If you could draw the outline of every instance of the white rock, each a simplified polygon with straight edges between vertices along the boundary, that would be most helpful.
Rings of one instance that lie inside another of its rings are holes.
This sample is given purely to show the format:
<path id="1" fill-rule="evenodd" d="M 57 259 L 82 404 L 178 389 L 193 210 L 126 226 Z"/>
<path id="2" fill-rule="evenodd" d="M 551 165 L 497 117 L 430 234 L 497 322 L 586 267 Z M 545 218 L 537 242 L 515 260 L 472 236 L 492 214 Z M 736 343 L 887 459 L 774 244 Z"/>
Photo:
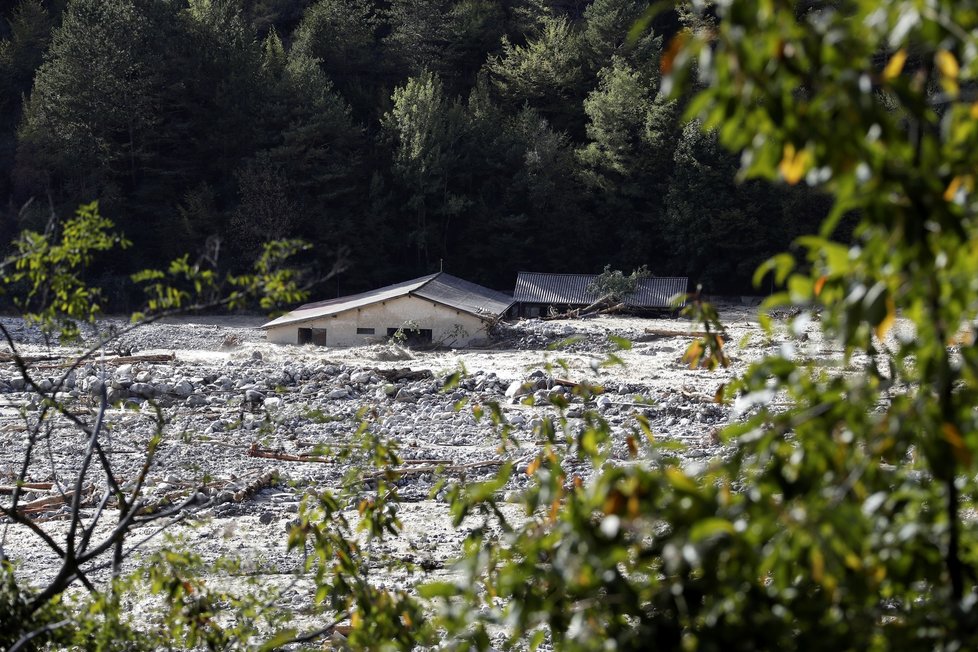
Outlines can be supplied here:
<path id="1" fill-rule="evenodd" d="M 372 375 L 370 371 L 367 371 L 352 374 L 349 379 L 352 383 L 360 385 L 370 384 Z"/>
<path id="2" fill-rule="evenodd" d="M 515 379 L 508 387 L 505 392 L 505 396 L 508 398 L 514 398 L 528 394 L 530 391 L 528 387 L 524 387 L 524 382 Z"/>

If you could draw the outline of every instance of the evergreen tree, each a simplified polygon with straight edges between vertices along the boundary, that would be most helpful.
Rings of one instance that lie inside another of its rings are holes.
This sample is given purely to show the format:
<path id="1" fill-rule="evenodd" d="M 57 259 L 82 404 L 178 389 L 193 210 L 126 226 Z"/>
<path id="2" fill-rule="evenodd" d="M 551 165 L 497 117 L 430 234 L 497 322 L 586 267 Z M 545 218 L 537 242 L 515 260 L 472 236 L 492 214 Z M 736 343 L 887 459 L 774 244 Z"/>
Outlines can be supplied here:
<path id="1" fill-rule="evenodd" d="M 535 109 L 556 129 L 576 135 L 583 135 L 583 115 L 582 104 L 587 92 L 581 38 L 568 19 L 562 18 L 546 18 L 540 32 L 528 38 L 526 45 L 517 45 L 507 39 L 503 42 L 501 55 L 491 58 L 486 65 L 497 91 L 508 109 L 515 112 L 527 105 Z"/>
<path id="2" fill-rule="evenodd" d="M 603 248 L 603 257 L 622 269 L 650 265 L 657 273 L 669 273 L 668 263 L 654 253 L 660 251 L 669 175 L 673 166 L 673 151 L 679 113 L 672 103 L 656 98 L 656 88 L 650 85 L 646 75 L 633 69 L 624 59 L 614 56 L 611 66 L 599 72 L 599 85 L 585 100 L 584 107 L 588 117 L 587 131 L 588 143 L 577 151 L 582 179 L 590 189 L 590 204 L 596 220 L 609 225 L 611 233 Z"/>
<path id="3" fill-rule="evenodd" d="M 291 53 L 294 57 L 316 60 L 337 90 L 351 105 L 360 121 L 380 117 L 394 85 L 389 83 L 391 64 L 382 55 L 379 33 L 382 27 L 375 2 L 369 0 L 319 0 L 307 10 L 295 33 Z"/>
<path id="4" fill-rule="evenodd" d="M 721 148 L 716 132 L 703 133 L 699 122 L 693 121 L 685 126 L 675 151 L 675 165 L 667 196 L 667 221 L 666 232 L 676 270 L 690 276 L 693 282 L 702 283 L 706 291 L 732 293 L 750 290 L 753 271 L 777 248 L 790 245 L 790 236 L 783 231 L 780 218 L 782 214 L 776 190 L 763 182 L 753 181 L 742 183 L 736 181 L 737 157 Z"/>
<path id="5" fill-rule="evenodd" d="M 394 173 L 407 192 L 406 207 L 410 213 L 413 225 L 409 238 L 416 250 L 418 266 L 429 271 L 438 257 L 447 255 L 447 236 L 453 220 L 459 216 L 465 207 L 465 199 L 452 191 L 450 177 L 458 165 L 458 146 L 464 127 L 460 104 L 445 97 L 442 81 L 435 75 L 427 72 L 408 80 L 407 84 L 394 90 L 392 110 L 384 116 L 383 126 L 394 147 Z"/>
<path id="6" fill-rule="evenodd" d="M 438 74 L 451 95 L 462 93 L 473 86 L 476 75 L 486 60 L 487 54 L 497 52 L 501 46 L 501 40 L 507 30 L 506 2 L 493 2 L 489 0 L 399 0 L 392 3 L 388 15 L 391 33 L 386 41 L 392 59 L 399 61 L 405 74 L 415 76 L 426 70 Z"/>
<path id="7" fill-rule="evenodd" d="M 103 196 L 113 182 L 134 185 L 159 118 L 156 96 L 162 84 L 159 68 L 148 54 L 155 36 L 146 18 L 131 0 L 74 0 L 68 7 L 62 24 L 55 33 L 45 62 L 38 71 L 20 132 L 19 176 L 26 181 L 29 191 L 37 193 L 49 188 L 72 195 Z"/>

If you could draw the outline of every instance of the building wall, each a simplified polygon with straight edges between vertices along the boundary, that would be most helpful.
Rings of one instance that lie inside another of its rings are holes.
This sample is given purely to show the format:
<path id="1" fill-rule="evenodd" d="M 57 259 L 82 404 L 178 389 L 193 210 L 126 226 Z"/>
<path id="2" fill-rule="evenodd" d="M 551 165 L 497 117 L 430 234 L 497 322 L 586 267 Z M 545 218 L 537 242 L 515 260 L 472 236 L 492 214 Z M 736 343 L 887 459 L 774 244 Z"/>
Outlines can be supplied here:
<path id="1" fill-rule="evenodd" d="M 304 322 L 284 325 L 267 329 L 266 336 L 268 341 L 280 344 L 299 344 L 299 328 L 326 329 L 325 346 L 358 346 L 386 338 L 388 329 L 406 328 L 431 329 L 433 343 L 461 346 L 486 337 L 486 323 L 476 316 L 413 296 L 404 296 Z M 358 334 L 358 329 L 374 329 L 374 334 Z"/>

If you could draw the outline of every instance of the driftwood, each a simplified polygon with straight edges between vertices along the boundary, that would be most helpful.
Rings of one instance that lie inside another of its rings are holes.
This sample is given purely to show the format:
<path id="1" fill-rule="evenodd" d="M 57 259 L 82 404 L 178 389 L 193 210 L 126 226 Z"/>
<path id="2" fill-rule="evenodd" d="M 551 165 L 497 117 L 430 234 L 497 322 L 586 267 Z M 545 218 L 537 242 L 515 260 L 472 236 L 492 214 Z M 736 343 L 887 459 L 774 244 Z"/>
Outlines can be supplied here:
<path id="1" fill-rule="evenodd" d="M 90 358 L 89 362 L 103 362 L 107 364 L 116 366 L 124 364 L 130 364 L 139 362 L 150 363 L 165 363 L 175 361 L 175 354 L 171 353 L 169 354 L 152 354 L 140 355 L 114 356 L 102 358 Z M 67 359 L 55 364 L 51 364 L 37 365 L 37 368 L 42 369 L 57 368 L 74 366 L 81 361 L 77 359 Z"/>
<path id="2" fill-rule="evenodd" d="M 450 473 L 494 466 L 502 466 L 507 460 L 493 460 L 487 461 L 461 464 L 443 465 L 429 465 L 406 468 L 402 467 L 378 471 L 368 474 L 362 478 L 366 481 L 390 475 L 401 476 L 436 472 L 443 473 Z"/>
<path id="3" fill-rule="evenodd" d="M 553 378 L 553 384 L 557 386 L 561 386 L 573 389 L 581 387 L 586 387 L 591 392 L 595 394 L 600 394 L 604 392 L 604 388 L 599 385 L 592 385 L 588 383 L 580 383 L 566 379 L 558 378 Z"/>
<path id="4" fill-rule="evenodd" d="M 598 315 L 609 314 L 614 314 L 622 311 L 626 308 L 624 303 L 620 303 L 611 305 L 601 309 L 590 312 L 581 313 L 580 318 L 586 318 Z"/>
<path id="5" fill-rule="evenodd" d="M 582 309 L 572 309 L 560 314 L 543 316 L 540 320 L 547 321 L 569 319 L 582 319 L 604 314 L 611 314 L 620 312 L 626 308 L 623 302 L 603 307 L 607 302 L 603 300 L 592 304 Z"/>
<path id="6" fill-rule="evenodd" d="M 400 369 L 369 369 L 370 372 L 384 378 L 389 382 L 394 383 L 402 380 L 410 382 L 421 380 L 429 379 L 433 377 L 433 373 L 428 369 L 415 371 L 408 368 L 402 368 Z"/>
<path id="7" fill-rule="evenodd" d="M 650 328 L 646 328 L 644 331 L 646 335 L 635 340 L 640 341 L 649 341 L 660 338 L 669 337 L 686 337 L 697 338 L 706 337 L 711 334 L 725 336 L 726 334 L 722 332 L 718 333 L 708 333 L 705 331 L 690 331 Z"/>
<path id="8" fill-rule="evenodd" d="M 64 493 L 45 497 L 17 506 L 17 513 L 28 515 L 46 511 L 50 508 L 69 503 L 75 495 L 76 491 L 72 490 Z M 82 495 L 90 494 L 94 487 L 90 485 L 82 491 Z"/>
<path id="9" fill-rule="evenodd" d="M 246 454 L 251 457 L 264 458 L 285 461 L 320 463 L 333 463 L 341 461 L 333 458 L 314 455 L 302 454 L 291 454 L 260 447 L 257 443 L 253 443 L 248 449 Z M 438 468 L 431 465 L 452 465 L 454 461 L 445 459 L 419 459 L 417 460 L 404 460 L 403 465 L 421 465 L 432 466 L 432 468 Z M 328 448 L 330 445 L 324 445 Z"/>
<path id="10" fill-rule="evenodd" d="M 42 483 L 26 483 L 26 482 L 19 485 L 21 491 L 46 491 L 52 489 L 53 483 L 46 482 Z M 18 487 L 15 485 L 0 485 L 0 494 L 12 495 Z"/>
<path id="11" fill-rule="evenodd" d="M 49 355 L 25 356 L 16 356 L 11 353 L 0 351 L 0 362 L 6 362 L 11 363 L 18 359 L 25 364 L 33 364 L 37 362 L 41 362 L 54 360 L 58 360 L 61 356 Z"/>
<path id="12" fill-rule="evenodd" d="M 255 442 L 249 448 L 246 454 L 250 457 L 273 459 L 283 461 L 309 462 L 324 463 L 334 463 L 336 459 L 313 455 L 296 455 L 284 453 L 270 449 L 262 448 Z"/>

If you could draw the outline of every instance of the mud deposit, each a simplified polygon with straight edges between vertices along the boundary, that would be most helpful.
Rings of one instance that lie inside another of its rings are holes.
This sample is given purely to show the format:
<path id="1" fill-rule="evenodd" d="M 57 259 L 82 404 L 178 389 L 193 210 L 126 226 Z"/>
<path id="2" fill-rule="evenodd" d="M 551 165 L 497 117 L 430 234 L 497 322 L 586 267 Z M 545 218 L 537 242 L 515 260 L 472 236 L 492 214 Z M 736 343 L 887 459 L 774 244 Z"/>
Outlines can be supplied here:
<path id="1" fill-rule="evenodd" d="M 286 548 L 287 532 L 306 493 L 340 486 L 348 468 L 316 454 L 322 445 L 338 451 L 349 444 L 361 418 L 367 418 L 373 431 L 393 440 L 408 472 L 400 480 L 402 535 L 382 544 L 394 556 L 418 565 L 415 578 L 378 576 L 377 582 L 406 582 L 449 574 L 466 529 L 452 529 L 442 493 L 432 490 L 440 479 L 466 483 L 492 477 L 502 459 L 514 460 L 519 471 L 541 450 L 532 429 L 543 418 L 557 413 L 550 400 L 558 395 L 569 400 L 570 432 L 579 427 L 583 410 L 596 409 L 611 424 L 615 437 L 613 457 L 627 459 L 626 437 L 638 413 L 648 418 L 657 439 L 684 443 L 683 464 L 698 464 L 723 452 L 714 433 L 733 417 L 729 408 L 713 402 L 715 391 L 752 361 L 783 344 L 764 335 L 749 309 L 730 306 L 723 312 L 733 366 L 715 372 L 689 368 L 682 360 L 692 326 L 684 320 L 610 317 L 571 321 L 525 321 L 505 326 L 490 348 L 423 352 L 378 345 L 349 349 L 267 345 L 255 319 L 201 319 L 148 325 L 124 336 L 68 376 L 56 397 L 87 422 L 94 421 L 102 386 L 115 404 L 107 412 L 103 441 L 118 479 L 136 478 L 155 428 L 157 404 L 163 417 L 163 437 L 146 483 L 146 504 L 171 505 L 194 496 L 194 503 L 169 530 L 206 559 L 229 554 L 272 584 L 286 588 L 280 602 L 302 615 L 312 599 L 305 580 L 295 577 L 302 560 Z M 27 437 L 39 414 L 38 394 L 27 391 L 6 346 L 0 346 L 0 485 L 13 484 L 21 470 Z M 26 481 L 54 486 L 27 494 L 20 503 L 41 500 L 71 488 L 88 443 L 81 432 L 60 416 L 37 448 Z M 55 392 L 68 362 L 83 349 L 46 344 L 37 332 L 10 318 L 3 319 L 39 388 Z M 16 563 L 19 576 L 40 583 L 56 572 L 56 558 L 20 525 L 1 524 L 3 552 Z M 488 421 L 474 418 L 472 407 L 498 401 L 515 441 L 501 452 L 499 435 Z M 34 512 L 38 524 L 58 539 L 66 530 L 68 506 L 55 502 Z M 597 383 L 605 392 L 586 402 L 568 395 L 561 381 Z M 104 478 L 92 472 L 82 516 L 90 519 L 105 485 Z M 154 525 L 134 538 L 152 537 L 127 563 L 166 542 Z M 505 491 L 515 496 L 530 478 L 519 472 Z M 810 354 L 826 353 L 815 329 L 811 329 Z M 632 348 L 619 351 L 609 335 L 631 340 Z M 444 391 L 445 379 L 461 371 L 460 383 Z M 620 357 L 624 365 L 601 365 L 610 352 Z M 570 469 L 587 480 L 589 467 Z"/>

